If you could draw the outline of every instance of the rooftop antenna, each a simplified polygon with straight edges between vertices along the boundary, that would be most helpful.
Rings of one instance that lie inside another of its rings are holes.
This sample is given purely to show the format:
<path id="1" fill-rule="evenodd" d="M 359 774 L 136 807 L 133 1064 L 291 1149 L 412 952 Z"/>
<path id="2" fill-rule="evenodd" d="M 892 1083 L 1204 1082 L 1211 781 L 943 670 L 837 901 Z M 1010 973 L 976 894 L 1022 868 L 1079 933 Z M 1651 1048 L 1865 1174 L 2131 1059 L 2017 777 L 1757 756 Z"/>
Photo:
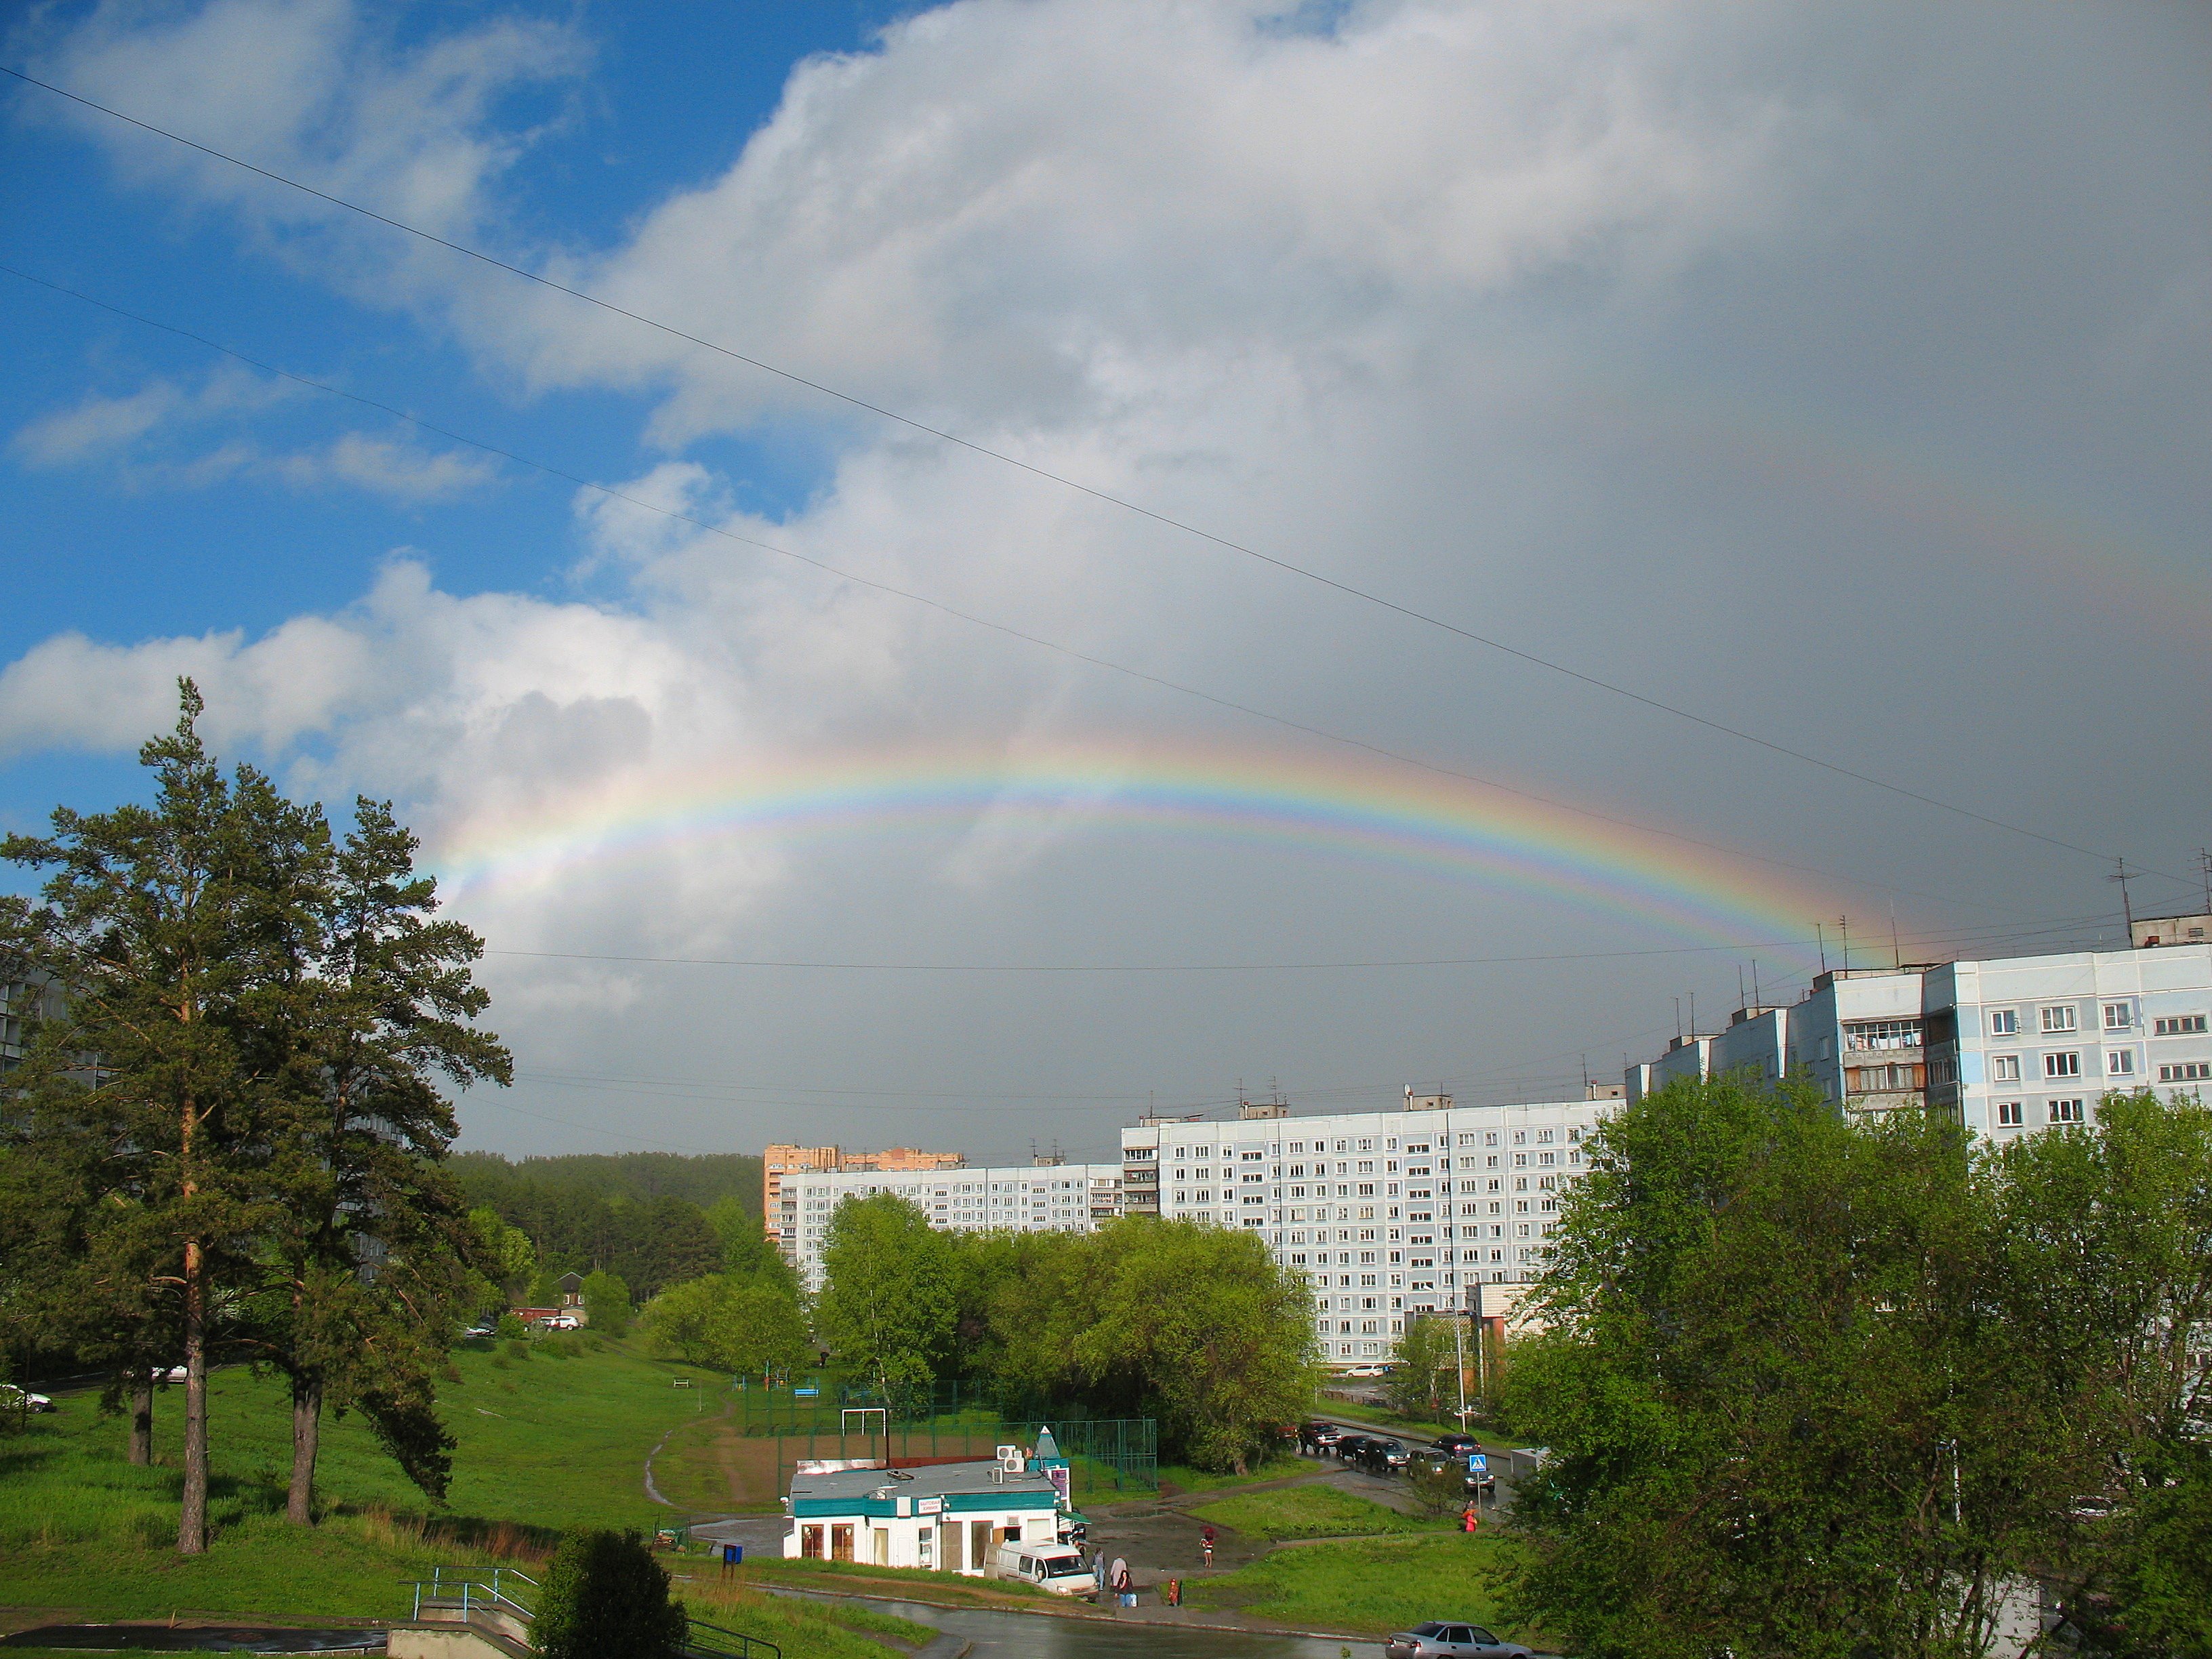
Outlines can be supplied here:
<path id="1" fill-rule="evenodd" d="M 1738 965 L 1738 1000 L 1739 1007 L 1745 1007 L 1744 989 L 1744 969 L 1741 962 Z"/>
<path id="2" fill-rule="evenodd" d="M 2128 884 L 2134 873 L 2127 870 L 2124 854 L 2116 860 L 2116 873 L 2107 878 L 2119 884 L 2123 896 L 2124 914 L 2126 921 L 2128 942 L 2131 948 L 2134 943 L 2134 924 L 2130 891 Z"/>
<path id="3" fill-rule="evenodd" d="M 1697 1037 L 1695 1010 L 1695 994 L 1692 991 L 1688 994 L 1689 1018 L 1689 1036 L 1693 1041 Z"/>
<path id="4" fill-rule="evenodd" d="M 1838 921 L 1841 941 L 1842 969 L 1846 976 L 1850 972 L 1848 935 L 1848 915 L 1840 915 Z"/>
<path id="5" fill-rule="evenodd" d="M 1816 943 L 1819 948 L 1821 970 L 1824 974 L 1828 970 L 1825 951 L 1825 935 L 1821 924 L 1816 921 Z"/>
<path id="6" fill-rule="evenodd" d="M 1675 1036 L 1677 1046 L 1682 1042 L 1681 1017 L 1681 997 L 1678 994 L 1674 998 L 1675 1014 Z"/>
<path id="7" fill-rule="evenodd" d="M 1584 1097 L 1588 1098 L 1590 1084 L 1586 1051 L 1581 1057 L 1581 1063 Z"/>
<path id="8" fill-rule="evenodd" d="M 1761 1006 L 1756 960 L 1754 957 L 1751 962 L 1753 1006 Z"/>
<path id="9" fill-rule="evenodd" d="M 2199 848 L 2197 856 L 2204 884 L 2205 909 L 2208 916 L 2212 916 L 2212 849 Z"/>
<path id="10" fill-rule="evenodd" d="M 1889 902 L 1889 918 L 1893 939 L 1893 969 L 1901 969 L 1901 951 L 1899 941 L 1899 935 L 1894 902 L 1893 897 Z"/>

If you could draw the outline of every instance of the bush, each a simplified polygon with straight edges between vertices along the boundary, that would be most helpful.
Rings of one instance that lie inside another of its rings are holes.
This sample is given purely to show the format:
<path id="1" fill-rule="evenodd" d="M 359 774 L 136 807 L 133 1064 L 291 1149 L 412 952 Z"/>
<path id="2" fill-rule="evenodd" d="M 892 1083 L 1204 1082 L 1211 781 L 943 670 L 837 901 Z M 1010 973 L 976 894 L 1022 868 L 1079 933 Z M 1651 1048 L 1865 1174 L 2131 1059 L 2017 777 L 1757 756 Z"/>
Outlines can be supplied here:
<path id="1" fill-rule="evenodd" d="M 670 1576 L 652 1557 L 636 1533 L 601 1529 L 572 1532 L 564 1538 L 549 1566 L 532 1632 L 544 1659 L 658 1659 L 680 1650 L 687 1630 L 684 1613 L 670 1597 Z"/>
<path id="2" fill-rule="evenodd" d="M 526 1335 L 526 1327 L 519 1316 L 510 1311 L 501 1316 L 495 1328 L 495 1334 L 499 1338 L 511 1340 L 520 1340 Z"/>
<path id="3" fill-rule="evenodd" d="M 515 1338 L 507 1341 L 505 1346 L 505 1355 L 513 1359 L 528 1360 L 531 1357 L 530 1343 L 520 1338 Z"/>

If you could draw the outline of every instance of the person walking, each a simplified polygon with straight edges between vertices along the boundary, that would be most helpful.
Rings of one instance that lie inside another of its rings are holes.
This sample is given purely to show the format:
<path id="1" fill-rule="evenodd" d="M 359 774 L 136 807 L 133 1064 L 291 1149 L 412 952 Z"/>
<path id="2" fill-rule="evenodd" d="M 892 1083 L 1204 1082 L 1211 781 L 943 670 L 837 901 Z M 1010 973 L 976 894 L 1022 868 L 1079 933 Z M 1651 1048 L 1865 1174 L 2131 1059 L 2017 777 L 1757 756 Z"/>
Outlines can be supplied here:
<path id="1" fill-rule="evenodd" d="M 1204 1525 L 1201 1535 L 1201 1549 L 1203 1565 L 1209 1570 L 1212 1562 L 1217 1534 L 1214 1526 L 1209 1522 Z"/>
<path id="2" fill-rule="evenodd" d="M 1113 1583 L 1120 1605 L 1124 1607 L 1133 1607 L 1136 1604 L 1133 1580 L 1125 1559 L 1116 1559 L 1113 1567 Z"/>
<path id="3" fill-rule="evenodd" d="M 1102 1548 L 1094 1551 L 1092 1567 L 1096 1587 L 1094 1600 L 1097 1605 L 1104 1605 L 1108 1582 L 1108 1567 Z"/>
<path id="4" fill-rule="evenodd" d="M 1469 1504 L 1463 1513 L 1462 1530 L 1466 1534 L 1472 1534 L 1477 1532 L 1480 1522 L 1479 1510 L 1476 1504 Z"/>

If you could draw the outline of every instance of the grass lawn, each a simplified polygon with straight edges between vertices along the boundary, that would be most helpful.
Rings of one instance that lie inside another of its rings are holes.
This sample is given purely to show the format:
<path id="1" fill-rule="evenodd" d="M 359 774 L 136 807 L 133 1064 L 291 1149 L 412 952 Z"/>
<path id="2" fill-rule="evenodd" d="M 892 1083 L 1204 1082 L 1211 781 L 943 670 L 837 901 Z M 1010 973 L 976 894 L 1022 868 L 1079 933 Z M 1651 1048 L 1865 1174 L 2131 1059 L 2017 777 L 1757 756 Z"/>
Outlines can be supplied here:
<path id="1" fill-rule="evenodd" d="M 1377 1638 L 1427 1619 L 1463 1619 L 1485 1624 L 1498 1632 L 1528 1641 L 1499 1620 L 1496 1595 L 1498 1575 L 1511 1563 L 1516 1546 L 1502 1537 L 1425 1536 L 1280 1548 L 1232 1574 L 1186 1581 L 1189 1604 L 1232 1608 L 1297 1626 L 1360 1633 Z"/>
<path id="2" fill-rule="evenodd" d="M 1272 1540 L 1356 1537 L 1440 1531 L 1444 1522 L 1408 1516 L 1371 1500 L 1323 1484 L 1312 1484 L 1227 1497 L 1194 1510 L 1198 1517 L 1256 1539 Z"/>
<path id="3" fill-rule="evenodd" d="M 282 1520 L 289 1449 L 289 1400 L 283 1382 L 226 1369 L 210 1379 L 212 1548 L 198 1559 L 174 1553 L 182 1395 L 174 1389 L 156 1393 L 156 1465 L 140 1468 L 125 1462 L 123 1422 L 99 1417 L 92 1393 L 63 1394 L 55 1413 L 31 1419 L 22 1435 L 0 1438 L 0 1605 L 73 1609 L 87 1620 L 165 1618 L 177 1611 L 280 1622 L 403 1616 L 411 1605 L 408 1583 L 437 1565 L 478 1567 L 502 1559 L 533 1571 L 561 1528 L 574 1523 L 647 1528 L 680 1516 L 644 1496 L 644 1458 L 663 1435 L 719 1414 L 726 1378 L 647 1358 L 631 1344 L 611 1343 L 564 1358 L 541 1344 L 523 1358 L 485 1343 L 454 1353 L 459 1381 L 441 1384 L 441 1407 L 458 1441 L 450 1504 L 440 1510 L 403 1480 L 357 1418 L 325 1421 L 318 1489 L 323 1523 L 307 1530 Z M 929 1632 L 871 1626 L 882 1613 L 757 1597 L 732 1601 L 720 1586 L 696 1581 L 678 1588 L 699 1601 L 696 1616 L 780 1643 L 789 1659 L 881 1659 L 884 1649 L 858 1631 L 918 1641 Z M 676 1375 L 693 1378 L 693 1388 L 671 1387 Z"/>
<path id="4" fill-rule="evenodd" d="M 1268 1482 L 1290 1478 L 1308 1468 L 1293 1450 L 1269 1457 L 1243 1475 L 1214 1474 L 1177 1464 L 1162 1463 L 1158 1469 L 1163 1496 L 1177 1492 L 1201 1492 Z M 1111 1501 L 1102 1495 L 1095 1501 Z"/>

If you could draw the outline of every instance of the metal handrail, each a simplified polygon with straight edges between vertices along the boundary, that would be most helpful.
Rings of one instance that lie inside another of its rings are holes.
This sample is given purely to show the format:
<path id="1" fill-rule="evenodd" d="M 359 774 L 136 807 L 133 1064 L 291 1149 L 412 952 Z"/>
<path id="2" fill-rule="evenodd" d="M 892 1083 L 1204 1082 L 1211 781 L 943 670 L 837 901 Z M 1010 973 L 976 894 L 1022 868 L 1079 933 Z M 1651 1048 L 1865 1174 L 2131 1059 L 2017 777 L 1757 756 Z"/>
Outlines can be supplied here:
<path id="1" fill-rule="evenodd" d="M 686 1618 L 687 1631 L 683 1651 L 696 1659 L 750 1659 L 757 1650 L 778 1659 L 782 1659 L 782 1650 L 775 1644 L 702 1621 Z M 734 1648 L 715 1644 L 711 1639 L 702 1639 L 698 1632 L 707 1632 L 709 1638 L 719 1637 L 738 1644 Z"/>
<path id="2" fill-rule="evenodd" d="M 419 1621 L 425 1599 L 451 1603 L 457 1596 L 462 1621 L 468 1624 L 477 1612 L 508 1614 L 526 1623 L 534 1622 L 534 1612 L 503 1592 L 501 1579 L 515 1579 L 537 1588 L 538 1581 L 514 1568 L 494 1568 L 490 1583 L 462 1576 L 471 1570 L 434 1565 L 431 1581 L 415 1581 L 413 1618 Z M 458 1576 L 450 1581 L 443 1576 L 450 1571 Z"/>

